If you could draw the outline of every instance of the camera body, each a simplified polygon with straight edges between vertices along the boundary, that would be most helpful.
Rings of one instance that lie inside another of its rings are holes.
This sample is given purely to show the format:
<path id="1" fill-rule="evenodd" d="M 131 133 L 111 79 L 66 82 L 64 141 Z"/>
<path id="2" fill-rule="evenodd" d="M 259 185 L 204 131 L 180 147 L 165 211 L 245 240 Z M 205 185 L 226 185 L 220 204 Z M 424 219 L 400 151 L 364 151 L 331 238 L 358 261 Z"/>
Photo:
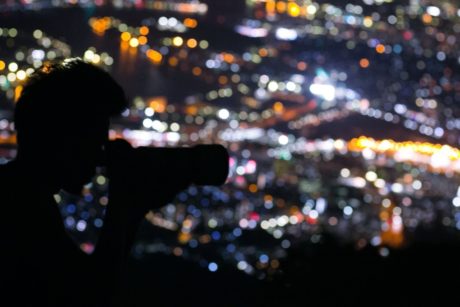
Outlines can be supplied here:
<path id="1" fill-rule="evenodd" d="M 167 182 L 185 183 L 199 185 L 208 185 L 219 186 L 225 183 L 229 172 L 229 157 L 226 149 L 221 145 L 214 144 L 212 145 L 197 145 L 192 147 L 172 148 L 163 148 L 140 147 L 135 149 L 135 158 L 138 162 L 143 163 L 152 167 L 152 176 L 158 176 Z"/>
<path id="2" fill-rule="evenodd" d="M 133 148 L 127 141 L 120 139 L 108 142 L 107 149 L 107 157 L 106 161 L 109 168 L 109 178 L 111 173 L 119 176 L 132 177 L 123 179 L 126 181 L 136 181 L 140 186 L 163 187 L 185 187 L 192 184 L 199 185 L 208 185 L 219 186 L 225 183 L 229 172 L 229 156 L 227 150 L 221 145 L 216 144 L 206 145 L 198 145 L 191 147 L 180 147 L 176 148 L 158 147 L 143 147 Z"/>

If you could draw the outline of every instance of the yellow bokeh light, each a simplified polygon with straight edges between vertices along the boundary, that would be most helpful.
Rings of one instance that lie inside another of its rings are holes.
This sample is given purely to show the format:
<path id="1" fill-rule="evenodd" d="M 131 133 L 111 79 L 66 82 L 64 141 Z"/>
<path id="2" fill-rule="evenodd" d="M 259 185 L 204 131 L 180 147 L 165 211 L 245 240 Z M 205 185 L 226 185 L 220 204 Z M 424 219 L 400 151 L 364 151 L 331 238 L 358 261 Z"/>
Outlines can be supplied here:
<path id="1" fill-rule="evenodd" d="M 288 14 L 293 17 L 298 17 L 300 14 L 300 8 L 298 4 L 294 2 L 290 2 L 288 5 Z"/>
<path id="2" fill-rule="evenodd" d="M 368 27 L 372 27 L 373 23 L 373 21 L 371 17 L 370 16 L 366 16 L 363 20 L 363 24 L 364 26 L 370 28 Z"/>
<path id="3" fill-rule="evenodd" d="M 23 70 L 19 70 L 16 74 L 18 80 L 22 80 L 21 81 L 26 79 L 27 75 L 25 71 Z"/>
<path id="4" fill-rule="evenodd" d="M 92 59 L 92 62 L 95 64 L 99 64 L 101 59 L 100 55 L 96 54 L 95 54 Z"/>
<path id="5" fill-rule="evenodd" d="M 307 12 L 309 15 L 313 15 L 316 14 L 317 10 L 316 5 L 315 7 L 312 3 L 310 6 L 309 4 L 307 8 Z"/>
<path id="6" fill-rule="evenodd" d="M 452 161 L 456 161 L 460 160 L 460 149 L 452 147 L 448 145 L 434 144 L 426 142 L 416 142 L 410 141 L 402 142 L 398 142 L 391 140 L 375 140 L 369 137 L 361 136 L 361 137 L 353 139 L 349 142 L 348 146 L 351 151 L 361 151 L 365 149 L 370 149 L 376 152 L 394 154 L 400 152 L 408 152 L 421 154 L 431 156 L 442 154 Z"/>
<path id="7" fill-rule="evenodd" d="M 122 42 L 123 41 L 128 42 L 131 38 L 131 34 L 128 32 L 123 32 L 121 35 Z"/>
<path id="8" fill-rule="evenodd" d="M 172 42 L 174 46 L 179 47 L 180 45 L 181 47 L 183 43 L 183 39 L 181 37 L 177 36 L 175 37 L 174 37 Z"/>
<path id="9" fill-rule="evenodd" d="M 17 102 L 20 97 L 22 93 L 23 87 L 22 85 L 18 85 L 15 89 L 14 94 L 14 101 Z"/>
<path id="10" fill-rule="evenodd" d="M 280 114 L 284 111 L 284 105 L 282 103 L 278 101 L 273 104 L 273 109 L 275 113 Z"/>
<path id="11" fill-rule="evenodd" d="M 0 71 L 4 70 L 6 66 L 5 62 L 0 60 Z"/>
<path id="12" fill-rule="evenodd" d="M 13 62 L 9 64 L 8 67 L 9 71 L 14 72 L 16 72 L 18 70 L 18 66 L 17 63 Z"/>
<path id="13" fill-rule="evenodd" d="M 276 13 L 275 12 L 276 4 L 274 0 L 268 0 L 266 3 L 266 9 L 267 13 L 272 14 Z"/>
<path id="14" fill-rule="evenodd" d="M 134 48 L 138 47 L 139 45 L 139 40 L 136 38 L 131 38 L 129 42 L 129 45 Z"/>

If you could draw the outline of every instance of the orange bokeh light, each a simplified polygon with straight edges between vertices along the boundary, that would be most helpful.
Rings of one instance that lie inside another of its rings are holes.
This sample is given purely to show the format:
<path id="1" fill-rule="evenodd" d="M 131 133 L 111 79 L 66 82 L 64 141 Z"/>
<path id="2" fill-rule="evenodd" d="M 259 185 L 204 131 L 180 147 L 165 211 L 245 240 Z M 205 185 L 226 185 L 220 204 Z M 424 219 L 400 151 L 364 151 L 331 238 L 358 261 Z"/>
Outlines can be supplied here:
<path id="1" fill-rule="evenodd" d="M 359 63 L 360 67 L 363 68 L 368 68 L 370 64 L 369 60 L 365 58 L 362 58 Z"/>

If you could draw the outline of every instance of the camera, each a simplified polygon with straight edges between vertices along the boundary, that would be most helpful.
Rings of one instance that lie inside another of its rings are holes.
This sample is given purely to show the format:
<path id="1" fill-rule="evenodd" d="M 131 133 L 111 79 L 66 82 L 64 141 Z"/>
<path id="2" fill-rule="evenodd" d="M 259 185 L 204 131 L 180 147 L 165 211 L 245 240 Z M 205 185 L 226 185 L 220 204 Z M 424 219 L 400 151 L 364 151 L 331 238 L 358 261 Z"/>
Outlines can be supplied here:
<path id="1" fill-rule="evenodd" d="M 225 183 L 228 176 L 229 168 L 229 157 L 226 149 L 221 145 L 214 144 L 212 145 L 197 145 L 192 147 L 174 148 L 158 148 L 140 147 L 135 149 L 136 153 L 136 158 L 145 163 L 154 165 L 153 171 L 162 176 L 164 180 L 188 181 L 189 183 L 197 185 L 210 185 L 219 186 Z"/>
<path id="2" fill-rule="evenodd" d="M 225 183 L 229 172 L 229 156 L 227 151 L 224 146 L 216 144 L 204 145 L 197 145 L 190 147 L 180 147 L 176 148 L 162 147 L 141 147 L 133 148 L 128 142 L 119 139 L 109 142 L 109 153 L 112 153 L 112 160 L 116 163 L 122 161 L 129 170 L 125 173 L 136 174 L 136 181 L 147 183 L 162 185 L 168 185 L 187 186 L 191 184 L 200 185 L 208 185 L 219 186 Z"/>

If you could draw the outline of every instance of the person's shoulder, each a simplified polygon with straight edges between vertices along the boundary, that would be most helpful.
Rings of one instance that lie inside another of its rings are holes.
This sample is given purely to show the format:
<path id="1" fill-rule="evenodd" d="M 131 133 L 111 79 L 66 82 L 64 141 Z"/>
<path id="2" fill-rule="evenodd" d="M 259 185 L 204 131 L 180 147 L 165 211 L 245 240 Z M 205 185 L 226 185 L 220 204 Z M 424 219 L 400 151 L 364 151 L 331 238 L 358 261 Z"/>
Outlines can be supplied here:
<path id="1" fill-rule="evenodd" d="M 17 174 L 15 163 L 11 162 L 6 163 L 8 164 L 1 164 L 0 167 L 0 208 L 2 211 L 4 217 L 6 214 L 10 214 L 12 207 L 7 205 L 12 204 L 12 199 L 14 199 L 13 195 L 18 194 L 18 187 L 21 186 L 17 184 L 18 180 L 16 179 L 19 177 Z M 2 220 L 2 224 L 6 221 Z"/>

